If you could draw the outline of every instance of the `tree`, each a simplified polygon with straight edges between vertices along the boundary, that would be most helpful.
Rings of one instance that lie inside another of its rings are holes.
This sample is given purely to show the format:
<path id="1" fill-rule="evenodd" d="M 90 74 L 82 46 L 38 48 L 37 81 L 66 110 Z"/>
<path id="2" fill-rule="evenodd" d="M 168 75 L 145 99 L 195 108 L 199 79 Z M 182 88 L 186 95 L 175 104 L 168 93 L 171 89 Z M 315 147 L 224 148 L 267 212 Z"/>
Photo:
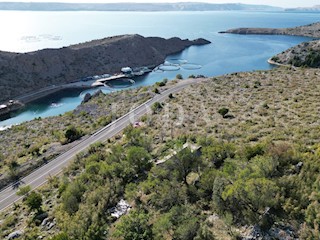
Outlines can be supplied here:
<path id="1" fill-rule="evenodd" d="M 72 126 L 68 127 L 68 128 L 65 133 L 65 137 L 69 143 L 74 141 L 78 139 L 82 136 L 82 134 L 81 130 L 78 129 L 73 126 Z"/>
<path id="2" fill-rule="evenodd" d="M 190 148 L 187 148 L 180 150 L 176 155 L 172 157 L 172 162 L 171 167 L 177 174 L 177 180 L 182 181 L 186 184 L 188 184 L 187 181 L 187 176 L 194 170 L 196 170 L 200 163 L 200 159 L 192 152 L 191 152 Z"/>
<path id="3" fill-rule="evenodd" d="M 228 108 L 222 108 L 218 110 L 218 112 L 224 119 L 226 115 L 229 111 L 229 109 Z"/>
<path id="4" fill-rule="evenodd" d="M 153 235 L 151 227 L 149 223 L 149 216 L 145 213 L 141 211 L 137 210 L 132 210 L 129 215 L 127 215 L 122 217 L 120 222 L 116 226 L 116 231 L 115 229 L 114 235 L 117 239 L 130 240 L 146 240 L 153 239 Z"/>
<path id="5" fill-rule="evenodd" d="M 71 215 L 77 211 L 79 207 L 79 204 L 81 201 L 82 196 L 85 191 L 85 188 L 83 184 L 79 181 L 77 181 L 70 183 L 66 188 L 66 189 L 63 193 L 62 197 L 62 201 L 64 209 L 67 213 Z"/>
<path id="6" fill-rule="evenodd" d="M 42 202 L 42 198 L 40 194 L 35 192 L 32 192 L 26 199 L 26 203 L 31 210 L 37 210 L 38 212 L 41 211 Z"/>
<path id="7" fill-rule="evenodd" d="M 200 226 L 198 217 L 200 213 L 194 209 L 193 209 L 192 205 L 185 205 L 181 206 L 175 206 L 173 207 L 165 213 L 161 215 L 159 219 L 155 222 L 153 230 L 155 235 L 155 239 L 165 239 L 188 240 L 193 240 L 197 234 Z"/>
<path id="8" fill-rule="evenodd" d="M 227 187 L 222 194 L 222 198 L 226 201 L 228 201 L 231 212 L 240 220 L 247 224 L 256 224 L 260 221 L 263 214 L 266 209 L 274 207 L 277 203 L 276 196 L 279 191 L 278 186 L 272 181 L 265 178 L 252 178 L 250 179 L 242 178 L 231 184 Z"/>
<path id="9" fill-rule="evenodd" d="M 133 169 L 135 169 L 136 173 L 140 175 L 141 174 L 150 169 L 152 165 L 150 162 L 151 157 L 150 155 L 144 148 L 140 147 L 132 146 L 134 147 L 130 147 L 127 152 L 127 161 L 129 162 Z"/>
<path id="10" fill-rule="evenodd" d="M 213 143 L 209 146 L 204 147 L 202 151 L 204 159 L 205 159 L 216 166 L 215 167 L 219 168 L 227 158 L 231 158 L 235 156 L 233 145 L 226 143 L 217 141 Z"/>

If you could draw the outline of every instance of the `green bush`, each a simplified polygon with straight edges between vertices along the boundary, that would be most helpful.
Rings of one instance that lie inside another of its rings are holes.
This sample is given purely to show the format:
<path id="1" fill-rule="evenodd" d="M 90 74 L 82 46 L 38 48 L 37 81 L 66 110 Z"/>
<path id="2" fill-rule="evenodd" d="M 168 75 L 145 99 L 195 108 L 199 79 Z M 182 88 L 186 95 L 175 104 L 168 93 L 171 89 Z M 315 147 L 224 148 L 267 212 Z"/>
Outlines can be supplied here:
<path id="1" fill-rule="evenodd" d="M 27 197 L 25 201 L 28 207 L 32 210 L 37 210 L 39 212 L 41 210 L 42 204 L 42 198 L 40 194 L 35 192 L 31 192 L 29 196 Z"/>
<path id="2" fill-rule="evenodd" d="M 222 108 L 218 110 L 218 112 L 224 119 L 226 115 L 229 111 L 229 109 L 228 108 Z"/>
<path id="3" fill-rule="evenodd" d="M 73 126 L 70 126 L 65 132 L 65 137 L 69 143 L 79 139 L 83 134 L 82 131 Z"/>

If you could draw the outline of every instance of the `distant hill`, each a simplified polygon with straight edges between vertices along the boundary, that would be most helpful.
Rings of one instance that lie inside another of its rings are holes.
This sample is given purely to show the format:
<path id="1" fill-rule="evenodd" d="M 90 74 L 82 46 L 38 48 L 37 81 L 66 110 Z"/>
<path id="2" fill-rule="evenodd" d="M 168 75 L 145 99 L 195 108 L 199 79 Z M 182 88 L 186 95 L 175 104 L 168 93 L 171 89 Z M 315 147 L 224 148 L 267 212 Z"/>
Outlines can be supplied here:
<path id="1" fill-rule="evenodd" d="M 291 8 L 285 9 L 285 11 L 292 12 L 320 12 L 320 5 L 316 5 L 312 7 L 307 7 Z"/>
<path id="2" fill-rule="evenodd" d="M 10 10 L 33 11 L 217 11 L 236 10 L 259 11 L 277 11 L 284 10 L 280 8 L 264 5 L 251 5 L 234 3 L 226 4 L 195 3 L 190 2 L 178 3 L 105 3 L 107 4 L 87 3 L 82 4 L 80 3 L 57 3 L 13 2 L 0 2 L 0 10 Z"/>

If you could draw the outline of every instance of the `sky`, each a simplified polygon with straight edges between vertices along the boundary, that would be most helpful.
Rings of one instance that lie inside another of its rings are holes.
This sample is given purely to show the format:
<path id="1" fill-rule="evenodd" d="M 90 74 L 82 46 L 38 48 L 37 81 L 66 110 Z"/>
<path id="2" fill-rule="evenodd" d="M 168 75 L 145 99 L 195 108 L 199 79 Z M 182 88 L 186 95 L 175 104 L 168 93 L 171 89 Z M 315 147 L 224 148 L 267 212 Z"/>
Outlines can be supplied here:
<path id="1" fill-rule="evenodd" d="M 78 3 L 76 2 L 85 3 L 101 3 L 124 2 L 150 2 L 154 3 L 169 2 L 197 2 L 220 3 L 237 3 L 252 4 L 256 4 L 276 6 L 288 8 L 297 7 L 310 7 L 316 5 L 320 5 L 320 1 L 318 0 L 302 0 L 304 1 L 298 0 L 267 0 L 263 1 L 255 0 L 179 0 L 181 1 L 173 0 L 90 0 L 35 0 L 4 0 L 2 1 L 9 2 L 65 2 Z"/>

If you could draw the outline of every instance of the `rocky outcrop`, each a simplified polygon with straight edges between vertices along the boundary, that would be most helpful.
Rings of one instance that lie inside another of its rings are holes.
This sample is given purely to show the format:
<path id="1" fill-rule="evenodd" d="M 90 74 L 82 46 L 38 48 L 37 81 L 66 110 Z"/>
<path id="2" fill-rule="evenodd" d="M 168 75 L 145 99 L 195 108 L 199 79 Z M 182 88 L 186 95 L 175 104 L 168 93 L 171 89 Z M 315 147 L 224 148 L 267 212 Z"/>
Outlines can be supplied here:
<path id="1" fill-rule="evenodd" d="M 302 36 L 309 37 L 320 38 L 320 22 L 315 23 L 307 25 L 291 28 L 240 28 L 232 29 L 225 31 L 221 31 L 220 33 L 242 34 L 246 34 L 267 35 L 283 35 Z"/>
<path id="2" fill-rule="evenodd" d="M 157 37 L 150 37 L 146 38 L 139 35 L 121 35 L 74 45 L 57 49 L 45 49 L 33 52 L 25 53 L 16 53 L 0 52 L 0 102 L 46 87 L 59 84 L 69 83 L 88 76 L 119 72 L 121 67 L 128 66 L 133 67 L 150 66 L 154 66 L 163 62 L 166 56 L 179 52 L 192 45 L 201 45 L 211 43 L 203 39 L 198 39 L 193 41 L 176 38 L 165 39 Z"/>
<path id="3" fill-rule="evenodd" d="M 319 68 L 320 66 L 320 40 L 315 40 L 317 41 L 306 42 L 302 43 L 287 50 L 271 58 L 272 61 L 278 64 L 289 65 L 291 65 L 297 67 L 306 67 Z"/>

